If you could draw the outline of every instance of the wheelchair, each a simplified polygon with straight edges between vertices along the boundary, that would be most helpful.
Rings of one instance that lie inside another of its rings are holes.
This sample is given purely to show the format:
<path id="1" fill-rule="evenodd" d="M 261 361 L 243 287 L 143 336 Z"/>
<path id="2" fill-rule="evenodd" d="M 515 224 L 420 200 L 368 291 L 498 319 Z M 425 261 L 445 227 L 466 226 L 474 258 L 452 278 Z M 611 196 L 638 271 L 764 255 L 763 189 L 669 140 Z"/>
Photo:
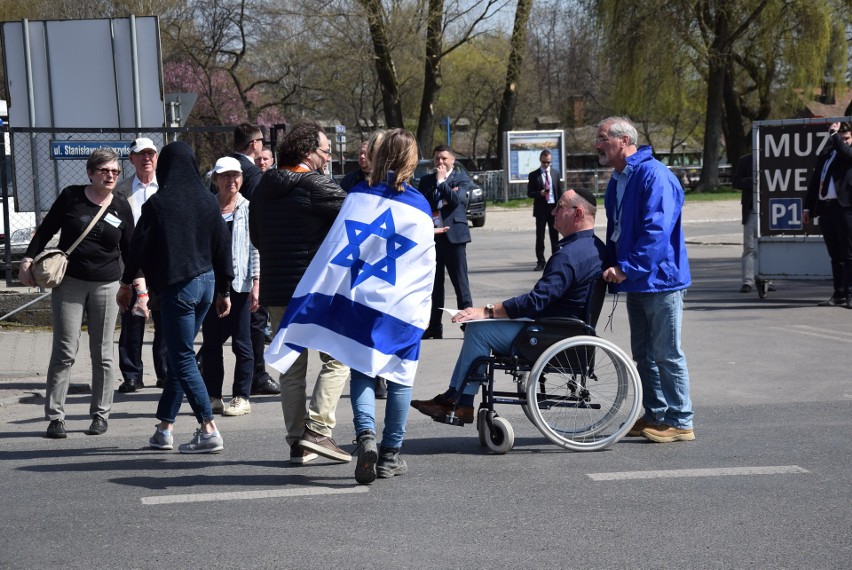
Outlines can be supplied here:
<path id="1" fill-rule="evenodd" d="M 630 429 L 642 412 L 642 390 L 638 372 L 631 358 L 614 343 L 596 336 L 595 328 L 606 294 L 606 285 L 600 277 L 591 289 L 585 320 L 573 318 L 548 318 L 532 321 L 522 329 L 513 342 L 509 355 L 494 354 L 478 358 L 471 366 L 450 413 L 433 420 L 454 425 L 465 425 L 454 412 L 465 387 L 472 382 L 481 384 L 482 399 L 475 420 L 481 445 L 498 454 L 506 454 L 514 445 L 514 432 L 509 422 L 495 411 L 495 404 L 520 405 L 528 418 L 546 438 L 556 445 L 574 451 L 593 451 L 605 449 L 620 440 Z M 494 390 L 495 372 L 499 370 L 512 377 L 515 387 L 511 392 Z"/>

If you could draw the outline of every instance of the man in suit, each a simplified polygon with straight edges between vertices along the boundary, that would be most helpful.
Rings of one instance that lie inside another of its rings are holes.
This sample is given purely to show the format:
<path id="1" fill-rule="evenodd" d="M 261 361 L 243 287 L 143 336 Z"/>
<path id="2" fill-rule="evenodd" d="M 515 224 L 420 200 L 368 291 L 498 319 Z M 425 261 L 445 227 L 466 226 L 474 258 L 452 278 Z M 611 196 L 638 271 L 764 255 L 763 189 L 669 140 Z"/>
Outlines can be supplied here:
<path id="1" fill-rule="evenodd" d="M 131 290 L 133 295 L 128 310 L 121 313 L 121 331 L 119 339 L 119 366 L 124 380 L 118 390 L 123 393 L 134 392 L 144 387 L 143 377 L 142 347 L 146 321 L 145 317 L 133 314 L 132 308 L 135 304 L 137 294 L 142 295 L 149 294 L 144 277 L 134 280 Z M 158 149 L 150 138 L 141 137 L 134 140 L 130 149 L 129 159 L 135 170 L 134 176 L 123 180 L 115 188 L 114 193 L 127 199 L 131 207 L 135 224 L 139 220 L 142 206 L 158 189 L 155 172 L 158 156 Z M 154 324 L 153 355 L 156 377 L 156 386 L 162 388 L 165 382 L 167 367 L 167 355 L 159 312 L 155 299 L 149 297 L 149 306 Z"/>
<path id="2" fill-rule="evenodd" d="M 820 155 L 810 181 L 805 199 L 802 219 L 804 224 L 810 223 L 814 218 L 819 217 L 819 224 L 831 261 L 834 291 L 829 299 L 820 303 L 819 306 L 844 306 L 848 309 L 852 309 L 852 244 L 852 180 L 852 124 L 844 122 L 831 124 L 829 128 L 830 137 L 827 151 Z"/>
<path id="3" fill-rule="evenodd" d="M 558 250 L 558 233 L 554 226 L 554 207 L 563 193 L 559 172 L 551 166 L 552 158 L 551 151 L 543 150 L 540 155 L 541 168 L 529 173 L 528 190 L 528 196 L 534 199 L 533 208 L 533 215 L 536 220 L 536 235 L 535 252 L 537 260 L 535 271 L 540 271 L 544 269 L 546 260 L 544 254 L 545 249 L 544 234 L 547 227 L 550 241 L 552 255 Z"/>
<path id="4" fill-rule="evenodd" d="M 466 215 L 466 208 L 471 185 L 471 181 L 463 171 L 454 167 L 455 157 L 449 146 L 439 145 L 434 150 L 433 156 L 435 171 L 423 177 L 418 188 L 430 203 L 436 228 L 445 229 L 435 234 L 436 246 L 436 266 L 435 281 L 432 297 L 432 312 L 429 326 L 425 332 L 423 338 L 442 338 L 442 309 L 445 299 L 445 269 L 448 274 L 455 290 L 458 309 L 464 309 L 472 306 L 472 298 L 469 286 L 466 257 L 466 244 L 471 241 L 470 232 Z"/>
<path id="5" fill-rule="evenodd" d="M 233 135 L 233 147 L 234 151 L 231 156 L 239 161 L 243 172 L 243 182 L 240 191 L 246 199 L 251 200 L 251 196 L 264 173 L 255 164 L 256 158 L 260 156 L 263 148 L 263 132 L 259 126 L 248 123 L 241 123 L 235 127 Z"/>
<path id="6" fill-rule="evenodd" d="M 263 171 L 255 165 L 255 160 L 260 157 L 263 149 L 263 133 L 259 126 L 248 123 L 243 123 L 234 128 L 233 139 L 234 152 L 231 156 L 239 161 L 242 169 L 243 177 L 243 183 L 240 190 L 244 197 L 250 201 L 254 191 L 263 175 Z M 251 339 L 255 362 L 251 394 L 280 394 L 280 386 L 266 371 L 265 361 L 263 357 L 269 316 L 266 306 L 259 306 L 256 312 L 251 313 Z"/>

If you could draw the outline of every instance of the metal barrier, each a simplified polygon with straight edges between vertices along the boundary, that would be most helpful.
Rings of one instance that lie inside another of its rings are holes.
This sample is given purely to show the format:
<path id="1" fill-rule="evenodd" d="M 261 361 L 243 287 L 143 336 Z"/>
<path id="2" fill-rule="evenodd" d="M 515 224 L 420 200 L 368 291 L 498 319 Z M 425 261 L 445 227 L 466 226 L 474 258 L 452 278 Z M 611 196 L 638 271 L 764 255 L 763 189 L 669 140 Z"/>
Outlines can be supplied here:
<path id="1" fill-rule="evenodd" d="M 503 178 L 504 170 L 492 170 L 469 173 L 482 188 L 487 201 L 507 201 L 527 198 L 527 182 L 517 182 L 509 184 L 508 192 L 504 187 Z M 595 169 L 573 169 L 564 171 L 563 188 L 587 189 L 599 197 L 603 195 L 612 173 L 612 168 L 597 168 Z M 685 190 L 693 188 L 701 176 L 701 167 L 676 167 L 669 167 L 678 177 Z M 719 165 L 719 185 L 730 185 L 731 173 L 731 165 Z"/>

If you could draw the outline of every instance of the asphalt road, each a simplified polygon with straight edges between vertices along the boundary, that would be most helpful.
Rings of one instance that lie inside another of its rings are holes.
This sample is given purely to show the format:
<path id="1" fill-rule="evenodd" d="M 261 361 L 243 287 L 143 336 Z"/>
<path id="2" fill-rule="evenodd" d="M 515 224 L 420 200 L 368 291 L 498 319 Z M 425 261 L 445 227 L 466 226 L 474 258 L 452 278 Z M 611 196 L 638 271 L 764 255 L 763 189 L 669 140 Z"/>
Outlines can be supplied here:
<path id="1" fill-rule="evenodd" d="M 850 568 L 852 545 L 852 385 L 849 380 L 852 311 L 813 306 L 831 291 L 827 282 L 781 281 L 767 299 L 739 294 L 739 247 L 714 238 L 689 247 L 694 283 L 686 299 L 684 340 L 693 386 L 696 441 L 663 445 L 629 437 L 603 453 L 571 453 L 549 444 L 516 408 L 500 409 L 516 430 L 516 448 L 502 457 L 481 450 L 473 427 L 442 426 L 413 411 L 404 449 L 411 473 L 365 487 L 354 484 L 353 466 L 318 461 L 299 468 L 287 465 L 280 408 L 274 397 L 255 398 L 251 416 L 219 419 L 226 452 L 215 456 L 189 456 L 146 449 L 159 390 L 117 396 L 108 434 L 98 437 L 86 436 L 88 396 L 69 396 L 69 439 L 61 441 L 44 440 L 40 401 L 3 408 L 0 428 L 1 513 L 0 568 L 92 567 L 137 568 L 183 567 L 230 568 Z M 527 290 L 534 280 L 531 231 L 486 229 L 476 230 L 468 253 L 475 304 L 480 305 Z M 445 325 L 447 339 L 425 342 L 414 397 L 426 399 L 444 389 L 462 340 L 456 325 Z M 612 313 L 611 326 L 599 334 L 629 350 L 624 301 L 606 304 L 600 329 Z M 689 238 L 736 235 L 741 227 L 735 222 L 691 223 L 686 230 Z M 337 443 L 348 443 L 353 435 L 347 392 L 338 410 Z M 185 405 L 175 443 L 189 440 L 194 424 Z"/>

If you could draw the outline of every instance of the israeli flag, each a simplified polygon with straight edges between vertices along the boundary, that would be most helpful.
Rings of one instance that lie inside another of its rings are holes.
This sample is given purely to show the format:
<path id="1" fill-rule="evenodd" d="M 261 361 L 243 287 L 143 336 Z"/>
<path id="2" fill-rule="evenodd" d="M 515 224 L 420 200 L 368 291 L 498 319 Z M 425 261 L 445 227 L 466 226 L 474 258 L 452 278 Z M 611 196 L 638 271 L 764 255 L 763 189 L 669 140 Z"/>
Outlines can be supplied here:
<path id="1" fill-rule="evenodd" d="M 408 184 L 401 193 L 383 183 L 371 188 L 363 181 L 351 189 L 332 228 L 297 286 L 274 339 L 265 352 L 266 363 L 285 373 L 305 348 L 318 350 L 363 373 L 407 385 L 413 384 L 419 356 L 421 337 L 429 322 L 435 269 L 434 228 L 430 208 L 425 198 Z"/>

